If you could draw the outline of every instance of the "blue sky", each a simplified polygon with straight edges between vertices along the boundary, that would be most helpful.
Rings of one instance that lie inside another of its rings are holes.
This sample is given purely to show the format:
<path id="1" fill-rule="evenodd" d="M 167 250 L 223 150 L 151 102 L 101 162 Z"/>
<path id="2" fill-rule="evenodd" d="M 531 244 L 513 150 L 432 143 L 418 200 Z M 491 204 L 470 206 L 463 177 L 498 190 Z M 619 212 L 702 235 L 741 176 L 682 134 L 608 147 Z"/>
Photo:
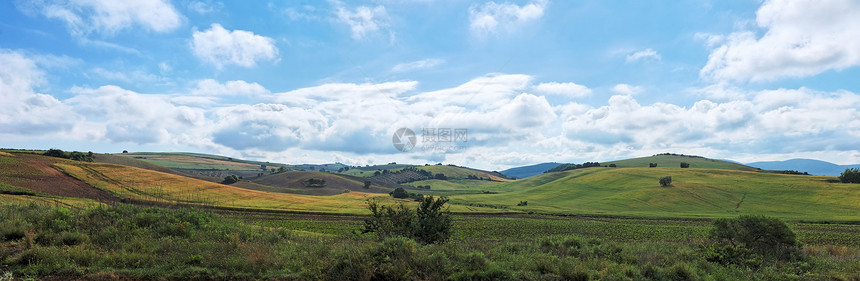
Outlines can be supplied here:
<path id="1" fill-rule="evenodd" d="M 97 152 L 136 151 L 190 151 L 290 163 L 340 162 L 357 165 L 396 162 L 423 164 L 441 162 L 493 169 L 551 161 L 564 162 L 604 161 L 667 152 L 691 154 L 746 162 L 809 157 L 841 164 L 860 163 L 860 69 L 860 3 L 848 0 L 808 1 L 472 1 L 421 0 L 407 1 L 142 1 L 72 0 L 68 1 L 3 1 L 0 9 L 0 147 L 80 150 Z M 415 148 L 405 153 L 394 148 L 392 137 L 399 128 L 409 128 L 417 134 Z M 451 142 L 429 138 L 428 130 L 466 129 L 466 138 Z"/>

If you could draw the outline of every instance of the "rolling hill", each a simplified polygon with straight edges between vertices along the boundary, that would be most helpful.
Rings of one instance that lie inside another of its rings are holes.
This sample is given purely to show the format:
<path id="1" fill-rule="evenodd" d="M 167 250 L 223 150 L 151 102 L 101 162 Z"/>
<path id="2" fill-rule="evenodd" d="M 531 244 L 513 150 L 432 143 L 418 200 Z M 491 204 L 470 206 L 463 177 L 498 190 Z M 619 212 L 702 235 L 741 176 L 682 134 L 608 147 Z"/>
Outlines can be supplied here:
<path id="1" fill-rule="evenodd" d="M 450 196 L 455 204 L 479 204 L 514 210 L 577 215 L 600 215 L 662 217 L 686 217 L 690 218 L 735 216 L 739 214 L 763 214 L 799 220 L 841 220 L 860 221 L 860 185 L 836 183 L 832 177 L 789 175 L 725 169 L 695 168 L 686 169 L 674 168 L 615 168 L 595 167 L 590 168 L 543 174 L 525 179 L 498 185 L 493 189 L 498 194 L 468 194 Z M 660 187 L 658 178 L 671 175 L 673 181 L 670 187 Z M 516 206 L 522 201 L 527 201 L 527 206 Z"/>
<path id="2" fill-rule="evenodd" d="M 748 163 L 746 165 L 768 170 L 793 170 L 801 172 L 807 172 L 814 175 L 831 176 L 839 176 L 845 169 L 852 168 L 860 168 L 860 164 L 848 165 L 839 165 L 824 161 L 811 159 L 789 159 L 791 160 L 779 161 L 768 161 Z"/>
<path id="3" fill-rule="evenodd" d="M 559 165 L 561 163 L 551 162 L 546 163 L 542 163 L 533 165 L 517 167 L 508 169 L 501 171 L 501 173 L 507 176 L 519 178 L 525 178 L 541 174 L 542 173 Z"/>
<path id="4" fill-rule="evenodd" d="M 614 164 L 620 168 L 626 168 L 649 167 L 649 163 L 658 163 L 657 167 L 678 168 L 682 162 L 690 164 L 690 168 L 726 169 L 730 170 L 751 171 L 759 170 L 756 168 L 733 162 L 728 161 L 711 159 L 698 156 L 675 154 L 660 154 L 652 156 L 605 162 L 599 164 L 606 165 Z"/>

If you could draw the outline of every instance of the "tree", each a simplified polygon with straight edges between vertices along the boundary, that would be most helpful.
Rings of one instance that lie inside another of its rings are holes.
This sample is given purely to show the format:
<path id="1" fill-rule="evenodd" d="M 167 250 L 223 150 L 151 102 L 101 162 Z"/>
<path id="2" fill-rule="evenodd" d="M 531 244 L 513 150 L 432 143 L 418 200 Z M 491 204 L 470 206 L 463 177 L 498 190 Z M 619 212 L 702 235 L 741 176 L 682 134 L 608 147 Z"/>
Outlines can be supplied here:
<path id="1" fill-rule="evenodd" d="M 609 167 L 617 167 L 616 164 L 609 164 Z"/>
<path id="2" fill-rule="evenodd" d="M 724 218 L 714 220 L 709 236 L 721 243 L 729 244 L 734 247 L 741 247 L 749 250 L 756 254 L 766 257 L 784 259 L 792 257 L 796 252 L 796 246 L 797 246 L 795 234 L 786 224 L 777 218 L 767 217 L 759 215 L 742 215 L 736 218 Z"/>
<path id="3" fill-rule="evenodd" d="M 845 183 L 860 183 L 860 169 L 858 168 L 849 168 L 844 171 L 843 171 L 839 177 L 840 182 Z"/>
<path id="4" fill-rule="evenodd" d="M 288 169 L 284 166 L 280 166 L 282 167 L 279 167 L 277 172 L 280 173 L 288 171 L 286 170 Z"/>
<path id="5" fill-rule="evenodd" d="M 53 157 L 64 158 L 68 158 L 68 155 L 63 151 L 59 149 L 51 148 L 42 155 Z"/>
<path id="6" fill-rule="evenodd" d="M 228 177 L 227 175 L 221 183 L 227 185 L 235 183 L 239 181 L 239 178 L 235 175 L 229 175 Z"/>
<path id="7" fill-rule="evenodd" d="M 410 197 L 409 196 L 409 193 L 404 189 L 401 187 L 397 187 L 397 188 L 389 193 L 393 198 L 397 198 L 401 199 Z"/>
<path id="8" fill-rule="evenodd" d="M 452 221 L 450 217 L 450 213 L 447 208 L 443 208 L 448 199 L 429 196 L 423 198 L 414 212 L 400 203 L 395 207 L 381 205 L 373 199 L 368 200 L 368 208 L 371 212 L 371 218 L 366 219 L 362 233 L 375 233 L 382 238 L 397 236 L 408 237 L 425 244 L 441 243 L 447 240 L 450 236 Z"/>
<path id="9" fill-rule="evenodd" d="M 668 187 L 672 182 L 672 180 L 671 176 L 667 176 L 665 177 L 661 177 L 659 180 L 660 185 L 663 187 Z"/>
<path id="10" fill-rule="evenodd" d="M 128 153 L 128 151 L 127 150 L 123 150 L 122 153 Z"/>
<path id="11" fill-rule="evenodd" d="M 370 188 L 372 183 L 370 182 L 372 181 L 365 181 L 364 183 L 364 187 L 365 189 L 369 189 Z"/>
<path id="12" fill-rule="evenodd" d="M 654 168 L 652 167 L 657 167 L 658 165 L 658 163 L 649 163 L 649 167 Z"/>
<path id="13" fill-rule="evenodd" d="M 689 168 L 690 166 L 690 164 L 685 162 L 681 162 L 680 164 L 680 168 Z"/>

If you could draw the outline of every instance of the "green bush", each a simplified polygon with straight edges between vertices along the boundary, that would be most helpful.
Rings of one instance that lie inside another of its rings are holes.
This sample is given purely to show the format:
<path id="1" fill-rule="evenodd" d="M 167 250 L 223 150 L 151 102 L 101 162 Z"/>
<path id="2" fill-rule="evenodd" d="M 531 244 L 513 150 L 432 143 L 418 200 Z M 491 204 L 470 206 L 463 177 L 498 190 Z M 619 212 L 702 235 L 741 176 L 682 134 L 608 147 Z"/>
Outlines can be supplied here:
<path id="1" fill-rule="evenodd" d="M 402 187 L 398 187 L 389 193 L 391 197 L 396 198 L 402 199 L 410 197 L 408 192 L 404 189 Z"/>
<path id="2" fill-rule="evenodd" d="M 668 187 L 672 182 L 672 178 L 671 176 L 667 176 L 665 177 L 661 177 L 659 180 L 660 185 L 663 187 Z"/>
<path id="3" fill-rule="evenodd" d="M 239 181 L 239 178 L 235 175 L 229 175 L 228 177 L 227 175 L 221 183 L 227 185 L 235 183 Z"/>
<path id="4" fill-rule="evenodd" d="M 782 260 L 788 260 L 797 258 L 799 253 L 795 234 L 786 224 L 779 219 L 757 215 L 742 215 L 736 218 L 727 218 L 714 220 L 709 236 L 720 244 L 735 247 L 741 247 L 747 249 L 753 253 L 769 259 L 774 258 Z M 727 253 L 733 258 L 746 258 L 743 249 L 729 249 Z"/>
<path id="5" fill-rule="evenodd" d="M 849 168 L 844 171 L 843 171 L 839 177 L 840 182 L 845 183 L 860 183 L 860 168 Z"/>
<path id="6" fill-rule="evenodd" d="M 448 199 L 444 198 L 436 198 L 427 195 L 419 204 L 418 208 L 414 212 L 400 203 L 395 207 L 380 205 L 376 200 L 368 200 L 368 208 L 371 212 L 371 218 L 366 219 L 361 233 L 375 233 L 383 238 L 399 236 L 408 237 L 425 244 L 440 243 L 449 239 L 452 222 L 449 211 L 443 208 Z"/>
<path id="7" fill-rule="evenodd" d="M 3 224 L 0 228 L 0 237 L 4 241 L 12 241 L 19 240 L 25 237 L 26 228 L 20 225 L 7 224 Z"/>

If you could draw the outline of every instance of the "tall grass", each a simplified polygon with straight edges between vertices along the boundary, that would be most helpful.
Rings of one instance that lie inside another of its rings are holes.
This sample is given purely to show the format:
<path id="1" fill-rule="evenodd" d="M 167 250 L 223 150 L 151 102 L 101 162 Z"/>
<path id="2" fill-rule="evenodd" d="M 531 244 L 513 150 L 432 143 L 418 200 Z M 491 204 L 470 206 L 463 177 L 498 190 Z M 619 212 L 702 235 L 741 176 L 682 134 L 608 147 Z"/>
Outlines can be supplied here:
<path id="1" fill-rule="evenodd" d="M 296 231 L 283 227 L 248 226 L 237 219 L 227 219 L 211 213 L 189 209 L 144 208 L 122 205 L 73 210 L 30 205 L 31 206 L 0 206 L 0 226 L 5 234 L 0 239 L 0 266 L 17 277 L 37 277 L 48 276 L 91 279 L 110 277 L 144 279 L 186 280 L 195 279 L 348 280 L 386 279 L 391 280 L 540 280 L 555 279 L 578 280 L 714 280 L 839 279 L 848 280 L 860 278 L 860 261 L 854 248 L 807 248 L 808 258 L 800 262 L 776 262 L 753 268 L 708 262 L 698 242 L 618 242 L 573 235 L 563 235 L 516 242 L 494 239 L 461 239 L 442 244 L 424 245 L 403 237 L 378 238 L 372 235 L 325 235 Z"/>

